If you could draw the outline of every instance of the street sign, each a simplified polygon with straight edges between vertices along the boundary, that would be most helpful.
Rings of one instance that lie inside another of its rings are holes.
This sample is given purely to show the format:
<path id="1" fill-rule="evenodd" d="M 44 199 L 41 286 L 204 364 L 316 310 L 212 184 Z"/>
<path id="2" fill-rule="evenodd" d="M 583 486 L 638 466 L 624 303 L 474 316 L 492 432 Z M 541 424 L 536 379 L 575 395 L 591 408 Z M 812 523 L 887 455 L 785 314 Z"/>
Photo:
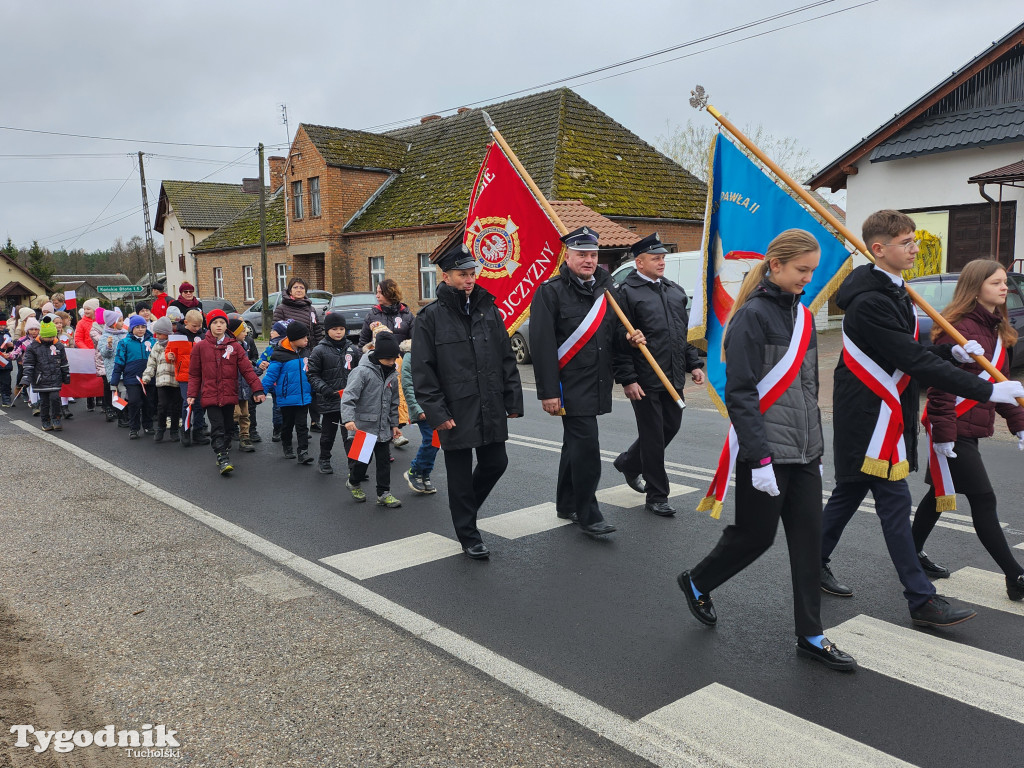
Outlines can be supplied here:
<path id="1" fill-rule="evenodd" d="M 103 294 L 112 295 L 118 295 L 134 293 L 140 293 L 144 290 L 142 286 L 134 285 L 112 285 L 110 286 L 97 286 L 97 291 Z"/>

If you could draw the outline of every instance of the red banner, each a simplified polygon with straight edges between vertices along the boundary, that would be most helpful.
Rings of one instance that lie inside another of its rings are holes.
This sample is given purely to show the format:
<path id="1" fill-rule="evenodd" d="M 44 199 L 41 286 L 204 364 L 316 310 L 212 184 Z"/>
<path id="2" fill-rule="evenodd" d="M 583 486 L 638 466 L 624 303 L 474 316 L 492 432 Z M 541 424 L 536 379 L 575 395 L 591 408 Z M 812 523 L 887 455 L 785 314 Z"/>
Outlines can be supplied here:
<path id="1" fill-rule="evenodd" d="M 479 284 L 494 296 L 506 328 L 511 335 L 526 319 L 537 287 L 556 273 L 563 252 L 560 233 L 516 169 L 497 143 L 491 142 L 472 192 L 464 242 L 480 265 Z"/>

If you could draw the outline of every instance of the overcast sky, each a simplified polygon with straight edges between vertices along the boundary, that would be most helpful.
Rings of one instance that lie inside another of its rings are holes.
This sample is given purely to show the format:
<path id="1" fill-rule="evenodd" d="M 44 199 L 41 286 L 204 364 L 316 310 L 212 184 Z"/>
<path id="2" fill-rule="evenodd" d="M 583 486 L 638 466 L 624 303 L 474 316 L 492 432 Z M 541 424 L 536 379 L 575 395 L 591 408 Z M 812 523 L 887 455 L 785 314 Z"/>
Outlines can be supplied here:
<path id="1" fill-rule="evenodd" d="M 173 3 L 49 1 L 0 3 L 2 81 L 0 94 L 0 234 L 25 247 L 37 238 L 45 247 L 98 249 L 145 232 L 135 152 L 144 150 L 152 216 L 162 179 L 233 181 L 257 174 L 255 154 L 244 149 L 264 141 L 272 155 L 287 138 L 278 105 L 287 103 L 292 137 L 300 121 L 364 130 L 480 101 L 491 103 L 506 94 L 683 43 L 815 2 L 811 0 L 618 0 L 515 0 L 332 2 L 233 2 L 179 0 Z M 669 123 L 711 118 L 688 107 L 689 90 L 701 82 L 716 105 L 740 125 L 761 122 L 776 135 L 797 137 L 823 166 L 1024 20 L 1024 5 L 1006 0 L 878 0 L 833 0 L 813 9 L 623 68 L 629 69 L 692 53 L 688 57 L 599 81 L 607 72 L 567 83 L 578 93 L 653 145 Z M 106 141 L 6 130 L 13 128 L 130 139 Z M 159 145 L 150 141 L 227 145 L 238 148 Z M 796 23 L 790 28 L 743 41 L 739 38 Z M 63 154 L 107 155 L 84 157 L 10 157 Z M 222 168 L 241 157 L 245 164 Z"/>

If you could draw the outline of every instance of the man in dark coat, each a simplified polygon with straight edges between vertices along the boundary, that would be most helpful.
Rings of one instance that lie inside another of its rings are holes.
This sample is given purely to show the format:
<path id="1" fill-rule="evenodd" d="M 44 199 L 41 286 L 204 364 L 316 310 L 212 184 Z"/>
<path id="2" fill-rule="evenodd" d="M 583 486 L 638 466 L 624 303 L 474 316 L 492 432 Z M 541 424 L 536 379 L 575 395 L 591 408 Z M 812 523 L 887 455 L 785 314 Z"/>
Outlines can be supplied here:
<path id="1" fill-rule="evenodd" d="M 656 232 L 634 244 L 631 249 L 636 266 L 617 291 L 619 304 L 632 325 L 642 330 L 647 338 L 647 348 L 681 397 L 687 373 L 691 373 L 693 382 L 698 385 L 704 382 L 703 365 L 695 348 L 687 343 L 688 297 L 680 286 L 664 278 L 666 251 Z M 674 400 L 640 351 L 631 347 L 623 338 L 616 338 L 614 365 L 615 381 L 621 385 L 634 410 L 639 436 L 614 462 L 615 468 L 624 474 L 629 485 L 640 493 L 646 493 L 646 510 L 661 516 L 672 516 L 676 511 L 668 503 L 669 483 L 664 464 L 666 448 L 681 426 L 682 405 Z"/>
<path id="2" fill-rule="evenodd" d="M 504 443 L 508 439 L 507 418 L 519 418 L 524 412 L 521 382 L 509 337 L 492 295 L 476 284 L 476 262 L 460 242 L 439 258 L 444 280 L 437 288 L 437 300 L 420 311 L 416 321 L 412 373 L 416 398 L 429 423 L 437 430 L 444 453 L 450 507 L 455 531 L 466 554 L 473 559 L 488 559 L 490 550 L 483 544 L 476 523 L 479 509 L 509 464 Z M 475 448 L 477 460 L 476 470 L 471 466 Z"/>
<path id="3" fill-rule="evenodd" d="M 609 273 L 598 266 L 598 233 L 584 226 L 561 237 L 568 250 L 558 275 L 539 286 L 531 305 L 530 341 L 538 396 L 546 413 L 562 416 L 563 438 L 556 494 L 556 515 L 576 522 L 590 535 L 606 535 L 616 528 L 603 520 L 596 498 L 601 466 L 597 416 L 612 411 L 612 338 L 620 326 L 614 313 L 607 305 L 603 291 L 614 286 Z M 644 343 L 643 334 L 637 331 L 630 344 Z"/>

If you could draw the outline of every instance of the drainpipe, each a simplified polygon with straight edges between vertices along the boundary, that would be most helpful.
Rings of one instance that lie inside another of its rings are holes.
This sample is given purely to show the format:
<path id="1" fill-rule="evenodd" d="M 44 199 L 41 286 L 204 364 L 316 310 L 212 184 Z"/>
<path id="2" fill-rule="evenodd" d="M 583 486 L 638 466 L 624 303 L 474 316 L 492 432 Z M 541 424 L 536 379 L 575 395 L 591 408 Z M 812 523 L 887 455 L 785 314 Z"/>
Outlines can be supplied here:
<path id="1" fill-rule="evenodd" d="M 990 235 L 990 241 L 995 243 L 996 249 L 995 257 L 998 261 L 999 243 L 999 224 L 996 219 L 990 215 L 991 220 Z M 985 182 L 978 182 L 980 195 L 993 206 L 998 206 L 998 215 L 1001 219 L 1001 203 L 992 198 L 985 190 Z M 1001 198 L 1002 185 L 1000 185 L 1000 196 Z"/>

